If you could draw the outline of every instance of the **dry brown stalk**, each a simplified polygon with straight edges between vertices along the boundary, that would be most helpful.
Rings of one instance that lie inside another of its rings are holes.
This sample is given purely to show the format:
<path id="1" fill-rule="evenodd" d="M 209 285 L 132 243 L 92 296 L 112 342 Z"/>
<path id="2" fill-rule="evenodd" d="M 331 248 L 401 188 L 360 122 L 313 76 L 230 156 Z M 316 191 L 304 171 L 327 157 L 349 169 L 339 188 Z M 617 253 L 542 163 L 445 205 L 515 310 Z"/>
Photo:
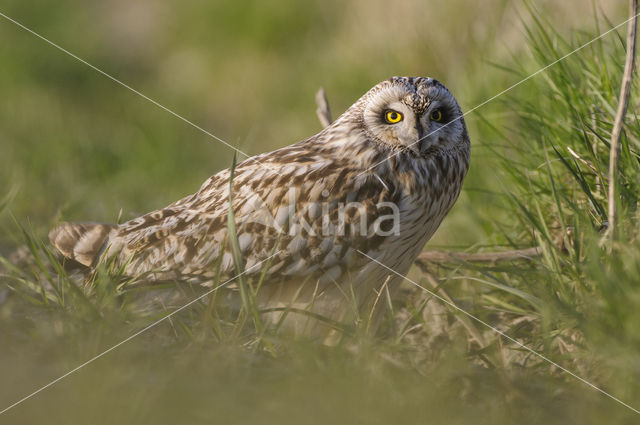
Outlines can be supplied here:
<path id="1" fill-rule="evenodd" d="M 625 68 L 623 74 L 619 102 L 611 136 L 610 149 L 609 176 L 608 207 L 608 227 L 607 236 L 611 239 L 615 239 L 616 234 L 617 218 L 618 171 L 620 148 L 620 142 L 628 105 L 633 76 L 635 62 L 637 21 L 638 13 L 638 0 L 630 0 L 630 19 L 628 25 Z"/>
<path id="2" fill-rule="evenodd" d="M 322 87 L 317 91 L 315 99 L 317 106 L 316 113 L 320 122 L 324 128 L 330 125 L 332 121 L 328 101 L 324 90 Z"/>

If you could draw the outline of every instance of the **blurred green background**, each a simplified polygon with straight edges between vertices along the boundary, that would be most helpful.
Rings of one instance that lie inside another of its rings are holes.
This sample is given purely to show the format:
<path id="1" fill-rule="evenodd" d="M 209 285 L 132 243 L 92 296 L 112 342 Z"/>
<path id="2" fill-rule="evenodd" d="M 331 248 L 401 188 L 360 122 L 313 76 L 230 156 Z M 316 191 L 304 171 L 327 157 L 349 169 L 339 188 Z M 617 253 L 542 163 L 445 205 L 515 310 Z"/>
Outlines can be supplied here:
<path id="1" fill-rule="evenodd" d="M 5 0 L 0 11 L 245 152 L 253 155 L 293 143 L 320 131 L 313 98 L 320 85 L 326 89 L 334 118 L 377 82 L 395 75 L 433 76 L 449 87 L 466 112 L 583 42 L 627 18 L 626 1 L 402 1 L 199 1 L 131 0 L 82 1 Z M 282 339 L 274 352 L 262 353 L 243 338 L 220 341 L 197 339 L 199 311 L 134 340 L 1 416 L 0 423 L 396 423 L 638 423 L 635 413 L 546 364 L 527 359 L 516 347 L 503 351 L 502 342 L 487 330 L 488 348 L 478 350 L 458 327 L 432 353 L 420 339 L 368 338 L 335 348 Z M 195 191 L 208 176 L 231 164 L 234 151 L 0 16 L 0 197 L 10 201 L 0 218 L 0 254 L 7 256 L 26 241 L 13 216 L 42 240 L 57 220 L 117 221 L 161 207 Z M 545 163 L 561 164 L 545 156 L 553 150 L 536 138 L 564 144 L 563 134 L 579 133 L 570 100 L 556 102 L 556 87 L 581 89 L 582 59 L 602 69 L 582 103 L 616 105 L 624 28 L 608 37 L 605 51 L 575 54 L 553 77 L 543 73 L 465 118 L 473 141 L 471 168 L 460 199 L 428 246 L 459 250 L 552 244 L 542 238 L 536 226 L 521 218 L 538 207 L 542 222 L 552 229 L 565 202 L 590 214 L 572 180 L 540 182 Z M 638 325 L 640 297 L 635 278 L 640 249 L 636 242 L 610 273 L 581 254 L 559 261 L 550 253 L 534 266 L 472 269 L 464 282 L 450 289 L 457 303 L 547 354 L 636 407 L 639 403 Z M 21 295 L 0 306 L 0 410 L 141 328 L 164 312 L 135 316 L 111 304 L 98 305 L 99 319 L 84 317 L 85 310 L 70 303 L 60 308 L 35 306 L 37 295 Z M 17 272 L 0 274 L 0 284 L 12 287 L 28 281 Z M 613 282 L 630 291 L 609 296 L 598 282 Z M 531 308 L 519 291 L 540 297 L 544 307 Z M 549 41 L 530 32 L 538 24 L 549 30 Z M 559 198 L 544 190 L 555 183 L 565 190 Z M 436 270 L 446 277 L 455 276 L 459 269 Z M 505 201 L 510 195 L 523 203 L 522 209 Z M 515 352 L 519 360 L 498 358 L 504 352 Z M 630 111 L 638 124 L 636 97 Z M 569 344 L 556 343 L 559 335 L 572 340 Z M 478 361 L 487 355 L 493 368 Z"/>
<path id="2" fill-rule="evenodd" d="M 314 92 L 321 86 L 325 88 L 335 117 L 377 82 L 395 75 L 431 76 L 447 84 L 466 111 L 517 80 L 511 74 L 498 70 L 493 63 L 510 68 L 525 47 L 521 3 L 506 1 L 473 2 L 465 0 L 388 2 L 372 1 L 191 1 L 173 2 L 153 0 L 55 1 L 4 1 L 2 12 L 245 152 L 253 155 L 287 145 L 312 135 L 321 128 L 315 116 Z M 207 177 L 231 164 L 232 150 L 4 19 L 0 28 L 0 94 L 0 178 L 4 192 L 17 191 L 10 208 L 15 216 L 29 221 L 42 236 L 56 219 L 114 222 L 122 209 L 124 219 L 161 207 L 196 190 Z M 473 190 L 496 185 L 490 156 L 482 146 L 493 143 L 477 132 L 477 117 L 468 117 L 473 145 L 473 161 L 465 192 L 434 242 L 466 245 L 489 239 L 483 230 L 483 215 L 470 200 Z M 593 29 L 594 16 L 588 6 L 576 14 L 573 7 L 584 2 L 536 2 L 562 33 L 569 34 L 577 25 Z M 18 243 L 16 228 L 6 214 L 2 218 L 0 245 L 4 250 Z M 614 22 L 623 18 L 626 9 L 609 3 L 599 4 Z M 486 192 L 476 200 L 488 205 Z"/>

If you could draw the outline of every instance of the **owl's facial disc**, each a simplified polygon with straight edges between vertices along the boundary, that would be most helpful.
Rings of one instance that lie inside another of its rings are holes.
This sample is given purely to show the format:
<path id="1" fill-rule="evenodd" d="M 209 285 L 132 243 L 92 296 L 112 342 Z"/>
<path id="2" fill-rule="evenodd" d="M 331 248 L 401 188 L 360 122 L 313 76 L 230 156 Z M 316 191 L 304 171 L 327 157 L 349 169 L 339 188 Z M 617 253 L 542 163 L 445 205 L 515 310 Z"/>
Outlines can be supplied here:
<path id="1" fill-rule="evenodd" d="M 417 146 L 412 146 L 424 133 L 421 125 L 413 109 L 405 103 L 399 100 L 391 100 L 379 104 L 375 107 L 365 112 L 365 121 L 372 132 L 375 136 L 385 143 L 390 143 L 399 144 L 405 147 L 412 148 L 417 148 Z"/>
<path id="2" fill-rule="evenodd" d="M 388 85 L 375 93 L 364 110 L 364 123 L 370 133 L 383 143 L 408 149 L 419 155 L 434 149 L 450 149 L 463 140 L 466 133 L 458 104 L 446 88 L 434 80 L 421 78 L 415 80 L 415 84 L 409 84 L 406 79 L 390 79 Z"/>

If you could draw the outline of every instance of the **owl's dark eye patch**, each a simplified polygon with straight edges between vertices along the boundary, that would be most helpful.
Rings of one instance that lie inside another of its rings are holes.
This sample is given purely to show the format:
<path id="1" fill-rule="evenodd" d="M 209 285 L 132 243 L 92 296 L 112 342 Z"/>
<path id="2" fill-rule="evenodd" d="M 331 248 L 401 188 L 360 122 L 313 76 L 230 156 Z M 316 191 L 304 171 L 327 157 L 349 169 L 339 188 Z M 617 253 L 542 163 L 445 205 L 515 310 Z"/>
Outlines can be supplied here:
<path id="1" fill-rule="evenodd" d="M 429 120 L 440 123 L 446 123 L 452 120 L 455 114 L 453 110 L 447 106 L 443 106 L 432 110 L 429 114 Z"/>

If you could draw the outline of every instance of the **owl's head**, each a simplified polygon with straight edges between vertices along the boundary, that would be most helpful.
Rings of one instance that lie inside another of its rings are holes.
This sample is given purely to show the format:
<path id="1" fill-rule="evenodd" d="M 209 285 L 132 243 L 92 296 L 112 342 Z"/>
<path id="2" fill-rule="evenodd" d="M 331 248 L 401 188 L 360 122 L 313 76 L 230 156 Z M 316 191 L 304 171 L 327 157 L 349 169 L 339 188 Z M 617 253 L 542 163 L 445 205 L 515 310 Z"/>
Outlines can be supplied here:
<path id="1" fill-rule="evenodd" d="M 456 100 L 445 86 L 433 78 L 413 77 L 394 77 L 377 85 L 367 92 L 353 107 L 351 112 L 364 128 L 367 136 L 378 142 L 389 145 L 393 148 L 409 149 L 418 155 L 437 149 L 450 149 L 459 144 L 469 142 L 468 134 L 461 109 Z"/>

